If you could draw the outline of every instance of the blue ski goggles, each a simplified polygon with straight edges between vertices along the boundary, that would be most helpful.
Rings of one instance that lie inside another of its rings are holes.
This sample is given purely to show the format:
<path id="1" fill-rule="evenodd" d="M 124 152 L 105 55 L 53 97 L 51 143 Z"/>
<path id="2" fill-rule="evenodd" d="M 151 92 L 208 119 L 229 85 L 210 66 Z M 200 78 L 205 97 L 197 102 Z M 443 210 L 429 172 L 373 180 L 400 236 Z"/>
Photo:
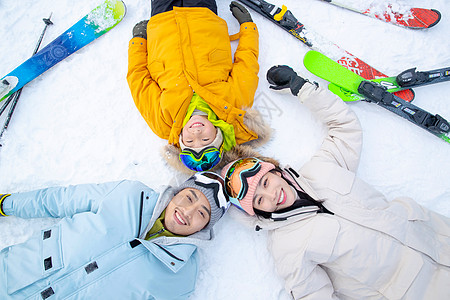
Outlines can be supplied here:
<path id="1" fill-rule="evenodd" d="M 193 150 L 188 148 L 186 148 L 180 153 L 179 158 L 180 160 L 185 166 L 194 171 L 206 171 L 211 169 L 219 163 L 221 159 L 221 154 L 222 146 L 220 150 L 215 147 L 211 146 L 203 149 L 199 152 Z"/>
<path id="2" fill-rule="evenodd" d="M 241 207 L 239 201 L 243 199 L 247 193 L 249 185 L 248 186 L 247 178 L 252 177 L 260 171 L 261 167 L 260 160 L 256 158 L 244 158 L 236 161 L 229 167 L 225 174 L 225 181 L 226 191 L 230 198 L 230 200 L 235 206 Z"/>

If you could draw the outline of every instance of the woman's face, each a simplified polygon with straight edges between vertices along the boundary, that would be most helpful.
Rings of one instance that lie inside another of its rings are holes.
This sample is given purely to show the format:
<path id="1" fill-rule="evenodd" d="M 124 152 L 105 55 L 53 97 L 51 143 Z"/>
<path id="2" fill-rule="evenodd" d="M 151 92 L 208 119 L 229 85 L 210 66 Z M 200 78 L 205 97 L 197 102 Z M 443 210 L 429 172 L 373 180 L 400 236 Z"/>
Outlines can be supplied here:
<path id="1" fill-rule="evenodd" d="M 209 223 L 211 214 L 211 207 L 205 195 L 197 189 L 191 188 L 185 188 L 173 197 L 166 209 L 164 221 L 164 225 L 167 230 L 178 235 L 187 236 L 192 234 L 201 230 Z"/>
<path id="2" fill-rule="evenodd" d="M 268 171 L 260 180 L 254 194 L 253 201 L 253 208 L 266 212 L 273 212 L 292 206 L 295 201 L 296 197 L 293 190 L 290 186 L 281 176 L 282 175 L 278 172 L 273 173 Z"/>
<path id="3" fill-rule="evenodd" d="M 205 116 L 197 115 L 193 115 L 189 120 L 183 128 L 182 131 L 182 140 L 184 145 L 189 148 L 201 148 L 212 143 L 216 136 L 216 128 Z"/>

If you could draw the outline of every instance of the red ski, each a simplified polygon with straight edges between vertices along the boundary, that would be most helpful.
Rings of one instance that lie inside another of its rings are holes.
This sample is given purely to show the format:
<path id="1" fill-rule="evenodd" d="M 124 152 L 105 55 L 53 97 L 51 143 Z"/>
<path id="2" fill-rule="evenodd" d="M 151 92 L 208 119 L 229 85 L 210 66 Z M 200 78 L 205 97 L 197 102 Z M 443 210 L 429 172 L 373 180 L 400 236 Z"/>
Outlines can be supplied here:
<path id="1" fill-rule="evenodd" d="M 395 4 L 386 3 L 382 4 L 375 3 L 367 4 L 362 1 L 361 4 L 349 3 L 345 3 L 333 0 L 321 0 L 331 4 L 347 9 L 372 17 L 386 22 L 405 27 L 415 29 L 421 29 L 433 27 L 435 25 L 440 21 L 441 16 L 440 12 L 434 9 L 413 8 L 405 7 Z"/>
<path id="2" fill-rule="evenodd" d="M 284 5 L 280 8 L 270 3 L 263 0 L 238 0 L 245 5 L 283 29 L 304 44 L 314 50 L 324 53 L 329 57 L 353 72 L 369 80 L 388 76 L 378 71 L 363 61 L 316 33 L 307 30 L 303 24 L 298 21 L 290 10 Z M 409 102 L 414 99 L 414 93 L 412 89 L 396 92 L 396 95 Z"/>

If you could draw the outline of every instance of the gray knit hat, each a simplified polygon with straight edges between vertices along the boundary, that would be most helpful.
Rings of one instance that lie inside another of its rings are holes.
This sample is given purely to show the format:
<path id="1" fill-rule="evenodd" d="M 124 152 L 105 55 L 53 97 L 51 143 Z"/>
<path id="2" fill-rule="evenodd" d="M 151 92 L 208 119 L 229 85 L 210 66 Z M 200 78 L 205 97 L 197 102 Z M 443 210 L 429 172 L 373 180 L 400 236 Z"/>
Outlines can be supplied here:
<path id="1" fill-rule="evenodd" d="M 193 188 L 198 190 L 205 195 L 210 204 L 211 208 L 211 217 L 208 225 L 204 228 L 208 229 L 212 228 L 217 221 L 222 217 L 228 208 L 230 204 L 228 196 L 224 189 L 224 181 L 222 177 L 217 174 L 210 172 L 204 171 L 206 172 L 198 172 L 192 176 L 178 187 L 177 193 L 181 191 L 186 188 Z"/>

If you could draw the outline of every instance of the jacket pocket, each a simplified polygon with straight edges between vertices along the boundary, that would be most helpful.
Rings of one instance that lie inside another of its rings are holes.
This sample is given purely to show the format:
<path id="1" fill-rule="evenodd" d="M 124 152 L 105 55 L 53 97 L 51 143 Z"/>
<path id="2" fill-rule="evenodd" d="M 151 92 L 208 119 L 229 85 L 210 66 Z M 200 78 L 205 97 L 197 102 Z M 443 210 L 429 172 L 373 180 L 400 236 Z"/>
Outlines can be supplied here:
<path id="1" fill-rule="evenodd" d="M 328 187 L 334 191 L 342 195 L 346 195 L 350 193 L 355 179 L 355 173 L 352 172 L 333 164 L 330 168 L 329 172 Z"/>
<path id="2" fill-rule="evenodd" d="M 231 58 L 228 51 L 219 49 L 215 49 L 209 53 L 208 61 L 211 66 L 226 64 L 225 65 L 231 64 Z"/>
<path id="3" fill-rule="evenodd" d="M 417 276 L 421 270 L 423 265 L 423 260 L 421 256 L 413 250 L 407 248 L 402 255 L 398 257 L 397 264 L 392 264 L 394 265 L 395 273 L 394 271 L 390 277 L 387 273 L 384 277 L 389 280 L 385 285 L 380 288 L 380 292 L 388 299 L 402 299 L 407 291 L 413 283 Z"/>
<path id="4" fill-rule="evenodd" d="M 6 273 L 7 293 L 11 294 L 49 276 L 59 270 L 64 266 L 63 261 L 60 231 L 60 225 L 55 226 L 41 231 L 40 235 L 35 235 L 26 242 L 21 244 L 10 247 L 8 252 L 6 262 Z"/>

